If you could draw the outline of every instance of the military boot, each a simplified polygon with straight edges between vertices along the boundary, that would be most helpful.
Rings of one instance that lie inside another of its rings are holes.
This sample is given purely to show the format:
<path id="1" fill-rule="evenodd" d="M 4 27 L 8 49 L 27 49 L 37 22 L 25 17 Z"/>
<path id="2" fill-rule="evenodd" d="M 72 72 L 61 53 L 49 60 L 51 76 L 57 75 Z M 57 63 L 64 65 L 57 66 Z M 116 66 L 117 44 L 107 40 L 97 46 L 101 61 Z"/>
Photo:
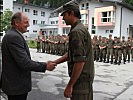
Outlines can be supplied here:
<path id="1" fill-rule="evenodd" d="M 106 63 L 109 63 L 109 59 L 107 59 Z"/>
<path id="2" fill-rule="evenodd" d="M 119 66 L 121 63 L 121 61 L 119 61 L 118 64 Z"/>
<path id="3" fill-rule="evenodd" d="M 115 60 L 114 63 L 115 66 L 117 64 L 117 60 Z"/>

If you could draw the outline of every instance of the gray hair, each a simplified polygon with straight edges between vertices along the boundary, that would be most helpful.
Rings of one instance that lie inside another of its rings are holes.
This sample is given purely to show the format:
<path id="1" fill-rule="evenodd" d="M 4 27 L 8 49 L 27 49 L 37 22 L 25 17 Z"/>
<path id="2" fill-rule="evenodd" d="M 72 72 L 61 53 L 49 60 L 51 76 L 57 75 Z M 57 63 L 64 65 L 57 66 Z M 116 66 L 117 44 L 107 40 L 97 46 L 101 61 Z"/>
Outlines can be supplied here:
<path id="1" fill-rule="evenodd" d="M 11 25 L 14 25 L 14 22 L 17 21 L 21 21 L 22 19 L 22 12 L 18 12 L 14 14 L 11 19 Z"/>

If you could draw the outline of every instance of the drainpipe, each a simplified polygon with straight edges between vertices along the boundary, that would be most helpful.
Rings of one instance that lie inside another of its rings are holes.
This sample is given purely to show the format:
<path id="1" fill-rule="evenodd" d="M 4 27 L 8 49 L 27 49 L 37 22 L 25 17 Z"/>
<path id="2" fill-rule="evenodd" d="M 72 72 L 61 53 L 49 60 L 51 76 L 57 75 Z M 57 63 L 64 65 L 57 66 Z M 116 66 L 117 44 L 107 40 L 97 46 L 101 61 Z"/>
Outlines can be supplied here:
<path id="1" fill-rule="evenodd" d="M 122 15 L 123 13 L 122 9 L 123 11 L 123 6 L 122 5 L 121 10 L 120 23 L 120 40 L 122 36 L 121 37 L 122 32 L 121 34 L 122 26 Z"/>

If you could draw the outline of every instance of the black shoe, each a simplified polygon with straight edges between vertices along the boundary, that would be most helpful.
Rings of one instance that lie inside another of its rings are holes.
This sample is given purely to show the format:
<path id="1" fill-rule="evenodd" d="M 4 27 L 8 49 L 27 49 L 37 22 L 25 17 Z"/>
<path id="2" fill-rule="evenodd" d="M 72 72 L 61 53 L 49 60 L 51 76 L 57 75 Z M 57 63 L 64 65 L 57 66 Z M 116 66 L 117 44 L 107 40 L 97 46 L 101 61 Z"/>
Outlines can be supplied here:
<path id="1" fill-rule="evenodd" d="M 120 65 L 120 62 L 118 62 L 118 65 Z"/>
<path id="2" fill-rule="evenodd" d="M 115 66 L 117 63 L 117 61 L 115 61 L 114 64 Z"/>
<path id="3" fill-rule="evenodd" d="M 106 63 L 109 63 L 109 60 L 107 60 Z"/>
<path id="4" fill-rule="evenodd" d="M 98 61 L 101 62 L 102 62 L 102 60 Z"/>

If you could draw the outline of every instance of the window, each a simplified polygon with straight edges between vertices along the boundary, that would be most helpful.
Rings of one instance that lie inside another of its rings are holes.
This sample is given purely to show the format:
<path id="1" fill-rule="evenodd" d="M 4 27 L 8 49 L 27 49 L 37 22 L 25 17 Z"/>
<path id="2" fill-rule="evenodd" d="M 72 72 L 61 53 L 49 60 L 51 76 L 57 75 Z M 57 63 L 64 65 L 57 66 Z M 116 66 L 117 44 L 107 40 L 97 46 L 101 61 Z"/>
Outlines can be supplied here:
<path id="1" fill-rule="evenodd" d="M 33 15 L 38 15 L 38 11 L 37 10 L 33 10 Z"/>
<path id="2" fill-rule="evenodd" d="M 45 12 L 41 11 L 41 16 L 44 16 L 45 18 Z"/>
<path id="3" fill-rule="evenodd" d="M 106 33 L 109 33 L 109 30 L 106 30 Z"/>
<path id="4" fill-rule="evenodd" d="M 113 30 L 110 30 L 110 33 L 113 33 Z"/>
<path id="5" fill-rule="evenodd" d="M 105 33 L 113 33 L 113 30 L 108 30 L 110 29 L 106 30 L 105 29 Z"/>
<path id="6" fill-rule="evenodd" d="M 55 21 L 51 21 L 51 24 L 55 24 Z"/>
<path id="7" fill-rule="evenodd" d="M 25 12 L 30 12 L 30 9 L 25 9 Z"/>
<path id="8" fill-rule="evenodd" d="M 84 7 L 84 4 L 82 4 L 81 8 L 83 11 Z"/>
<path id="9" fill-rule="evenodd" d="M 37 24 L 37 20 L 33 20 L 33 25 L 36 25 Z"/>
<path id="10" fill-rule="evenodd" d="M 111 22 L 111 11 L 107 11 L 109 12 L 102 12 L 101 22 Z"/>
<path id="11" fill-rule="evenodd" d="M 58 21 L 56 21 L 56 24 L 58 24 Z"/>
<path id="12" fill-rule="evenodd" d="M 41 24 L 44 25 L 45 23 L 45 21 L 41 21 Z"/>
<path id="13" fill-rule="evenodd" d="M 86 3 L 86 9 L 90 8 L 89 7 L 89 3 Z"/>
<path id="14" fill-rule="evenodd" d="M 95 34 L 96 28 L 94 25 L 94 17 L 92 17 L 92 32 L 91 30 L 92 34 Z"/>
<path id="15" fill-rule="evenodd" d="M 37 32 L 37 30 L 33 30 L 33 33 L 36 34 Z"/>

